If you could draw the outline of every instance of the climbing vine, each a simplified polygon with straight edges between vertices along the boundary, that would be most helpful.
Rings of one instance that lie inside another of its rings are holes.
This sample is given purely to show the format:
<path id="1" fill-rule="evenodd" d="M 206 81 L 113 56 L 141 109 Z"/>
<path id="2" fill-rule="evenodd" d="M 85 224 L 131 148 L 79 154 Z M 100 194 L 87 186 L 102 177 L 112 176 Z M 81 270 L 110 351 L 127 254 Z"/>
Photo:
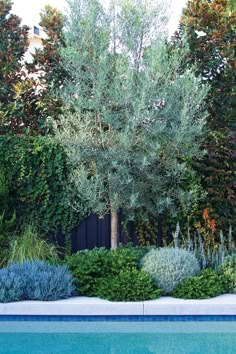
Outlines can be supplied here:
<path id="1" fill-rule="evenodd" d="M 79 220 L 79 215 L 70 208 L 67 198 L 67 189 L 69 186 L 69 180 L 70 168 L 66 153 L 60 145 L 52 139 L 40 136 L 35 137 L 27 136 L 0 136 L 0 143 L 1 147 L 0 154 L 0 169 L 8 172 L 7 178 L 9 182 L 9 197 L 8 204 L 11 210 L 15 210 L 17 219 L 17 224 L 22 225 L 29 219 L 33 219 L 44 232 L 57 231 L 61 229 L 64 233 L 68 233 Z"/>

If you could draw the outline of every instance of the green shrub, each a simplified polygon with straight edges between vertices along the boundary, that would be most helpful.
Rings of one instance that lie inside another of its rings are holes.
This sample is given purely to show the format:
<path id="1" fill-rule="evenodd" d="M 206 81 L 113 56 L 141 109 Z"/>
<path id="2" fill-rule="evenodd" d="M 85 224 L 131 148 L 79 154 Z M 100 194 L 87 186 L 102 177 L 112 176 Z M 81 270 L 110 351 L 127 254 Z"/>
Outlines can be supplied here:
<path id="1" fill-rule="evenodd" d="M 136 269 L 120 271 L 117 275 L 113 276 L 109 276 L 100 280 L 98 286 L 96 294 L 100 297 L 112 301 L 141 301 L 159 298 L 161 294 L 161 290 L 157 288 L 154 282 L 149 275 L 142 271 Z"/>
<path id="2" fill-rule="evenodd" d="M 227 256 L 219 269 L 222 273 L 229 277 L 230 281 L 230 285 L 229 292 L 236 294 L 236 254 L 232 254 L 234 255 Z"/>
<path id="3" fill-rule="evenodd" d="M 3 263 L 7 265 L 16 262 L 22 263 L 26 260 L 48 260 L 53 259 L 58 257 L 57 251 L 54 245 L 49 243 L 45 240 L 40 238 L 37 230 L 33 224 L 28 224 L 23 230 L 22 234 L 16 237 L 10 241 L 8 250 Z"/>
<path id="4" fill-rule="evenodd" d="M 109 274 L 111 264 L 109 254 L 110 251 L 104 248 L 96 248 L 92 250 L 86 250 L 80 251 L 73 255 L 66 257 L 66 262 L 70 270 L 73 274 L 76 280 L 76 284 L 78 288 L 81 295 L 95 296 L 96 294 L 97 283 L 98 279 L 102 278 L 105 274 Z"/>
<path id="5" fill-rule="evenodd" d="M 189 278 L 184 281 L 180 284 L 173 290 L 172 295 L 177 298 L 190 299 L 204 299 L 214 297 L 224 293 L 228 292 L 229 284 L 229 278 L 224 275 L 221 275 L 210 269 L 205 269 L 197 276 Z"/>
<path id="6" fill-rule="evenodd" d="M 185 250 L 176 248 L 163 248 L 159 249 L 154 249 L 149 252 L 143 257 L 142 262 L 142 269 L 150 275 L 155 281 L 157 286 L 163 290 L 165 294 L 169 294 L 175 287 L 185 279 L 193 275 L 197 274 L 200 270 L 198 262 L 195 256 L 191 253 Z"/>
<path id="7" fill-rule="evenodd" d="M 127 270 L 137 269 L 139 266 L 140 260 L 143 256 L 145 253 L 145 249 L 144 249 L 137 247 L 131 247 L 121 246 L 115 250 L 111 250 L 109 253 L 110 261 L 110 267 L 109 274 L 114 274 L 112 275 L 118 274 L 122 271 Z"/>
<path id="8" fill-rule="evenodd" d="M 105 278 L 107 276 L 114 276 L 118 274 L 122 271 L 129 271 L 134 269 L 138 269 L 140 259 L 146 251 L 144 248 L 122 246 L 115 250 L 108 250 L 104 248 L 95 248 L 92 250 L 86 250 L 80 251 L 73 255 L 66 257 L 66 263 L 76 279 L 79 287 L 80 295 L 97 296 L 98 283 L 101 278 Z"/>

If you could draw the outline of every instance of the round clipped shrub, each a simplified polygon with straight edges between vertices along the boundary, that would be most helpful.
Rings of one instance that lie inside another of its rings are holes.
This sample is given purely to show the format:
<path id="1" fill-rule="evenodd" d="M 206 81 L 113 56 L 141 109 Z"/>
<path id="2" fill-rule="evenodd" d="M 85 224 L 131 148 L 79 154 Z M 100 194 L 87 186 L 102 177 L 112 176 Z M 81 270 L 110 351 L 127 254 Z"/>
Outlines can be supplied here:
<path id="1" fill-rule="evenodd" d="M 154 249 L 152 250 L 145 255 L 142 260 L 142 269 L 150 275 L 155 281 L 157 286 L 163 290 L 165 294 L 169 294 L 175 287 L 185 279 L 192 276 L 197 274 L 200 270 L 198 261 L 195 256 L 191 253 L 185 250 L 176 248 L 166 248 Z"/>
<path id="2" fill-rule="evenodd" d="M 109 252 L 110 264 L 109 274 L 111 274 L 115 275 L 121 272 L 121 271 L 128 270 L 137 269 L 139 266 L 140 260 L 143 256 L 145 251 L 141 248 L 137 247 L 130 247 L 122 246 L 118 248 Z"/>
<path id="3" fill-rule="evenodd" d="M 159 298 L 161 294 L 161 290 L 156 288 L 155 282 L 151 279 L 149 275 L 142 271 L 138 271 L 136 268 L 131 270 L 125 270 L 114 276 L 111 276 L 101 279 L 98 285 L 97 296 L 112 301 L 140 301 L 154 299 Z"/>
<path id="4" fill-rule="evenodd" d="M 104 248 L 95 248 L 91 250 L 86 250 L 80 251 L 73 255 L 66 257 L 66 263 L 73 274 L 77 282 L 78 290 L 81 295 L 94 296 L 98 296 L 97 291 L 99 281 L 107 275 L 114 276 L 125 270 L 137 269 L 139 265 L 140 259 L 145 253 L 145 250 L 135 247 L 130 247 L 122 246 L 115 250 L 108 250 Z"/>
<path id="5" fill-rule="evenodd" d="M 230 285 L 229 292 L 232 293 L 236 294 L 236 254 L 232 255 L 230 255 L 226 257 L 223 263 L 220 267 L 219 270 L 224 274 L 229 277 L 230 281 Z"/>
<path id="6" fill-rule="evenodd" d="M 109 250 L 102 248 L 95 248 L 92 250 L 86 250 L 80 251 L 70 256 L 66 257 L 66 263 L 74 276 L 76 280 L 76 285 L 77 289 L 81 295 L 94 296 L 96 295 L 96 291 L 97 283 L 98 279 L 102 278 L 105 274 L 109 274 L 110 266 Z"/>
<path id="7" fill-rule="evenodd" d="M 66 266 L 48 264 L 43 261 L 26 261 L 22 263 L 15 263 L 9 266 L 9 268 L 2 269 L 0 273 L 0 287 L 1 285 L 0 298 L 0 302 L 6 302 L 24 300 L 33 300 L 50 301 L 67 298 L 73 296 L 75 293 L 74 280 L 72 275 Z"/>
<path id="8" fill-rule="evenodd" d="M 217 274 L 214 270 L 210 269 L 205 269 L 197 276 L 189 278 L 184 281 L 180 284 L 173 290 L 172 295 L 177 298 L 190 299 L 204 299 L 214 297 L 227 292 L 229 284 L 229 279 L 224 275 Z"/>

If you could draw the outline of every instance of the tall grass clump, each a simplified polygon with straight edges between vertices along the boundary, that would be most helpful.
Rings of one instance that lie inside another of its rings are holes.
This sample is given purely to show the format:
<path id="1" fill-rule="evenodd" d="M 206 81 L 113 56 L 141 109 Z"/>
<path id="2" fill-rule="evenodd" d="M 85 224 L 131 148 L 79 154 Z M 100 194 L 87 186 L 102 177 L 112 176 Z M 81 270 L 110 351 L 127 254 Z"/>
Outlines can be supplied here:
<path id="1" fill-rule="evenodd" d="M 6 265 L 10 265 L 10 264 L 15 262 L 22 263 L 27 260 L 51 260 L 59 257 L 58 255 L 56 247 L 40 237 L 37 229 L 33 223 L 26 225 L 21 234 L 10 241 L 8 251 L 3 263 Z"/>

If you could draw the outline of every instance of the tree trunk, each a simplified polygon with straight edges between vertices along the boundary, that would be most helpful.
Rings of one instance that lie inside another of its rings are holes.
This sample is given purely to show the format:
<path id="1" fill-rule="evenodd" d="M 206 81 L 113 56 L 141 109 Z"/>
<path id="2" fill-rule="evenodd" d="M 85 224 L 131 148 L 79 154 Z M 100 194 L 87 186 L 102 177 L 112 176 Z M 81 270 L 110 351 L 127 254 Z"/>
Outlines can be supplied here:
<path id="1" fill-rule="evenodd" d="M 111 211 L 111 249 L 117 249 L 118 245 L 118 215 L 117 211 L 113 211 L 112 213 Z"/>

